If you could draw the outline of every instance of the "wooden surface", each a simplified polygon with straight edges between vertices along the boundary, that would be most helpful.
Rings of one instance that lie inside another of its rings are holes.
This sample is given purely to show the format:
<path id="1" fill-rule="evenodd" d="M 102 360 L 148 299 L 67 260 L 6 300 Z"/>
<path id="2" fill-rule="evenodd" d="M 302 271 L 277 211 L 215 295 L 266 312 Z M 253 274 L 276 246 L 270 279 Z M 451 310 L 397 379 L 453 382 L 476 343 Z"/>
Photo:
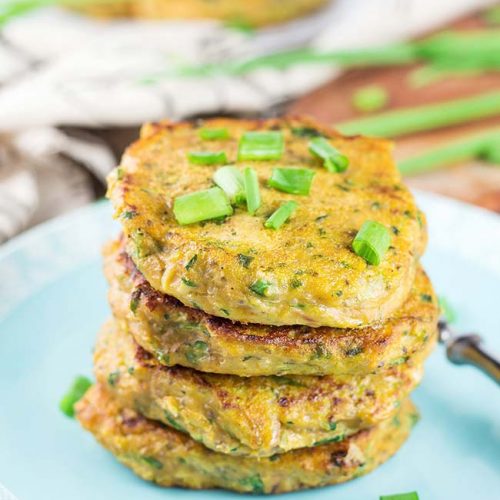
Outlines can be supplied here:
<path id="1" fill-rule="evenodd" d="M 408 68 L 393 68 L 354 70 L 349 71 L 336 80 L 291 104 L 288 111 L 294 113 L 310 115 L 325 123 L 334 124 L 359 116 L 352 106 L 352 95 L 359 88 L 373 84 L 383 86 L 390 94 L 390 102 L 387 109 L 415 106 L 469 96 L 500 89 L 500 73 L 495 73 L 472 76 L 449 78 L 418 88 L 410 84 L 409 75 L 416 67 Z M 407 178 L 407 183 L 416 188 L 437 192 L 494 210 L 500 213 L 500 165 L 495 166 L 475 161 L 454 166 L 441 171 L 414 176 Z M 429 150 L 446 142 L 456 140 L 500 124 L 500 117 L 462 126 L 452 127 L 442 130 L 402 137 L 396 141 L 395 155 L 397 160 L 410 157 Z M 480 14 L 456 23 L 454 28 L 463 29 L 472 29 L 482 26 Z"/>

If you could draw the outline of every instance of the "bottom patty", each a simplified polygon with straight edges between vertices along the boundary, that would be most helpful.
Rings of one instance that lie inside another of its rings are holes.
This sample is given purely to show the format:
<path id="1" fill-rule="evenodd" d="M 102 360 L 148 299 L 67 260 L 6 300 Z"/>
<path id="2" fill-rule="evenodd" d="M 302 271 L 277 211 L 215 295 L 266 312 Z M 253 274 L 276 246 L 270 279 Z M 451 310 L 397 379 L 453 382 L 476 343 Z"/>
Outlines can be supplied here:
<path id="1" fill-rule="evenodd" d="M 133 410 L 120 406 L 105 389 L 98 385 L 91 388 L 77 405 L 76 414 L 82 426 L 93 434 L 99 442 L 122 462 L 142 478 L 164 486 L 178 486 L 196 489 L 219 488 L 252 493 L 276 493 L 323 486 L 344 482 L 369 472 L 393 455 L 406 440 L 413 425 L 418 418 L 415 408 L 409 399 L 403 403 L 398 414 L 375 427 L 361 431 L 347 439 L 339 442 L 260 459 L 230 456 L 212 451 L 183 434 L 154 421 L 148 420 Z"/>
<path id="2" fill-rule="evenodd" d="M 229 375 L 209 374 L 182 367 L 165 367 L 135 343 L 123 325 L 110 321 L 101 330 L 94 353 L 95 374 L 98 382 L 105 386 L 123 406 L 133 408 L 148 418 L 156 420 L 189 434 L 193 439 L 218 452 L 236 455 L 268 456 L 300 448 L 338 441 L 363 429 L 377 424 L 395 414 L 401 401 L 405 400 L 422 378 L 422 360 L 414 360 L 364 376 L 331 376 L 241 377 Z"/>

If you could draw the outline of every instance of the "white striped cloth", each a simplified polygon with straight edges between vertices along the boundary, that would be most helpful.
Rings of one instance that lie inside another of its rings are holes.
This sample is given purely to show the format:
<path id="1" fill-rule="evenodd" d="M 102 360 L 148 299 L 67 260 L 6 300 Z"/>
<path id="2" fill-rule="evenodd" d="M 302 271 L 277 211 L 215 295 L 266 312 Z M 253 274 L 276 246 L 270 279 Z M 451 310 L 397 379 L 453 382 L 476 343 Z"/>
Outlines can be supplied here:
<path id="1" fill-rule="evenodd" d="M 379 45 L 419 35 L 470 11 L 496 3 L 492 0 L 336 0 L 320 13 L 281 27 L 264 29 L 252 37 L 226 28 L 215 22 L 115 21 L 105 23 L 56 9 L 45 9 L 9 23 L 0 34 L 0 130 L 11 135 L 0 139 L 0 243 L 34 222 L 88 201 L 93 197 L 91 176 L 78 169 L 63 167 L 71 157 L 102 179 L 115 161 L 107 145 L 71 138 L 55 128 L 62 125 L 93 127 L 137 125 L 143 122 L 165 118 L 178 119 L 204 114 L 229 113 L 266 113 L 273 107 L 315 88 L 338 74 L 338 69 L 328 67 L 294 67 L 286 70 L 262 69 L 243 75 L 189 78 L 168 75 L 168 71 L 182 63 L 222 62 L 235 58 L 258 55 L 306 44 L 325 50 Z M 23 160 L 14 167 L 8 156 L 9 147 L 4 146 L 9 137 Z M 47 210 L 47 196 L 54 196 L 56 188 L 61 191 Z M 159 72 L 165 75 L 151 84 L 144 83 Z M 54 189 L 47 189 L 46 177 L 54 184 Z"/>

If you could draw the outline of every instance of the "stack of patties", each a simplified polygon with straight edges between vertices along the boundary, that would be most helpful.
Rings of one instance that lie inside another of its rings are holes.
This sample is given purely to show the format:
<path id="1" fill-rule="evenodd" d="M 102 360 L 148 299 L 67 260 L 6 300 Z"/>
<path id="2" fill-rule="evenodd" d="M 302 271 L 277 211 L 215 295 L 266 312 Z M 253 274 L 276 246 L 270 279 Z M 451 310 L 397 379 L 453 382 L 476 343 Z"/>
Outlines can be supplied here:
<path id="1" fill-rule="evenodd" d="M 109 192 L 124 234 L 105 248 L 105 273 L 110 285 L 109 299 L 114 318 L 103 327 L 94 353 L 97 383 L 77 406 L 78 420 L 115 456 L 142 477 L 165 486 L 219 488 L 258 493 L 282 492 L 343 482 L 369 472 L 397 451 L 407 437 L 418 416 L 408 396 L 421 380 L 424 361 L 436 341 L 437 303 L 430 281 L 418 262 L 426 243 L 426 224 L 398 173 L 391 156 L 391 144 L 383 140 L 360 137 L 344 137 L 309 120 L 287 118 L 262 121 L 215 119 L 197 123 L 164 123 L 144 126 L 140 139 L 128 149 L 119 167 L 110 175 Z"/>

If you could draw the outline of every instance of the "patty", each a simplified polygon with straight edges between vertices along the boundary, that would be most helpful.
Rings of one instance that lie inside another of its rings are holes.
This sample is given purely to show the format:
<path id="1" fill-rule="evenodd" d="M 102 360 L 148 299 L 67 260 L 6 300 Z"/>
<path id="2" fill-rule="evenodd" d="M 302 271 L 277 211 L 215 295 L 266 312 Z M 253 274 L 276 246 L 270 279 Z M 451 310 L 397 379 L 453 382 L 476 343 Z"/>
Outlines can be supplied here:
<path id="1" fill-rule="evenodd" d="M 217 19 L 245 27 L 255 27 L 284 22 L 307 14 L 326 4 L 326 0 L 254 0 L 248 1 L 234 0 L 134 0 L 134 13 L 141 18 L 162 19 L 169 18 L 198 19 L 202 18 Z"/>
<path id="2" fill-rule="evenodd" d="M 256 27 L 283 22 L 302 16 L 311 12 L 326 4 L 327 0 L 253 0 L 249 2 L 237 0 L 98 0 L 70 4 L 71 9 L 80 11 L 93 16 L 106 18 L 119 17 L 131 17 L 155 19 L 218 19 L 237 26 L 248 27 Z"/>
<path id="3" fill-rule="evenodd" d="M 414 285 L 406 302 L 391 318 L 380 324 L 360 329 L 313 328 L 305 326 L 286 326 L 276 327 L 263 325 L 235 323 L 228 319 L 216 318 L 197 309 L 184 306 L 177 300 L 153 290 L 128 257 L 118 240 L 107 245 L 104 251 L 104 271 L 110 285 L 109 300 L 114 316 L 125 323 L 139 345 L 152 354 L 162 363 L 169 366 L 182 365 L 206 372 L 247 376 L 270 375 L 365 375 L 381 368 L 398 365 L 414 357 L 426 356 L 436 341 L 438 312 L 437 301 L 430 282 L 422 269 L 418 271 Z"/>
<path id="4" fill-rule="evenodd" d="M 307 376 L 241 378 L 236 376 L 207 374 L 186 368 L 166 368 L 135 343 L 130 335 L 112 322 L 108 322 L 101 331 L 94 353 L 94 368 L 97 381 L 108 389 L 122 406 L 133 408 L 146 417 L 187 433 L 196 441 L 215 451 L 234 455 L 269 456 L 291 450 L 340 440 L 392 417 L 396 413 L 401 401 L 405 400 L 421 379 L 423 370 L 422 364 L 408 363 L 380 371 L 375 374 L 355 377 Z"/>
<path id="5" fill-rule="evenodd" d="M 375 427 L 362 431 L 343 441 L 265 458 L 235 457 L 212 451 L 181 433 L 156 422 L 146 419 L 133 410 L 122 407 L 101 386 L 93 386 L 76 406 L 76 415 L 82 426 L 93 434 L 98 441 L 122 462 L 142 478 L 164 486 L 178 486 L 196 489 L 221 488 L 242 492 L 261 493 L 278 493 L 339 483 L 358 477 L 372 470 L 395 453 L 408 437 L 412 426 L 418 418 L 414 407 L 410 401 L 402 402 L 400 413 Z"/>
<path id="6" fill-rule="evenodd" d="M 131 17 L 133 14 L 133 0 L 86 0 L 88 1 L 72 2 L 68 2 L 65 7 L 78 12 L 91 16 L 101 18 L 114 18 Z"/>
<path id="7" fill-rule="evenodd" d="M 358 328 L 384 320 L 403 304 L 411 287 L 426 240 L 425 224 L 411 194 L 403 184 L 391 155 L 392 144 L 384 140 L 361 137 L 344 137 L 330 129 L 304 119 L 283 118 L 268 120 L 213 119 L 202 122 L 161 123 L 143 127 L 141 138 L 126 150 L 119 167 L 110 174 L 108 194 L 126 236 L 128 253 L 153 288 L 176 298 L 185 305 L 199 308 L 209 314 L 241 322 L 274 325 L 298 325 Z M 191 151 L 225 151 L 229 162 L 239 167 L 253 166 L 258 175 L 262 204 L 253 216 L 243 207 L 237 208 L 232 216 L 226 219 L 187 225 L 178 225 L 173 212 L 174 200 L 179 196 L 212 187 L 216 166 L 190 164 L 186 155 Z M 281 131 L 284 137 L 284 154 L 278 161 L 237 161 L 238 140 L 246 131 Z M 391 239 L 390 248 L 379 265 L 371 265 L 352 251 L 352 239 L 366 220 L 375 220 L 390 229 Z M 309 196 L 289 194 L 268 187 L 267 183 L 274 167 L 309 167 L 315 174 Z M 307 150 L 311 135 L 323 135 L 351 161 L 344 173 L 331 173 Z M 289 221 L 277 230 L 264 228 L 264 220 L 283 203 L 290 200 L 297 201 L 298 207 Z M 230 139 L 205 141 L 197 134 L 200 127 L 228 128 Z M 266 293 L 258 293 L 258 283 L 266 283 Z"/>

